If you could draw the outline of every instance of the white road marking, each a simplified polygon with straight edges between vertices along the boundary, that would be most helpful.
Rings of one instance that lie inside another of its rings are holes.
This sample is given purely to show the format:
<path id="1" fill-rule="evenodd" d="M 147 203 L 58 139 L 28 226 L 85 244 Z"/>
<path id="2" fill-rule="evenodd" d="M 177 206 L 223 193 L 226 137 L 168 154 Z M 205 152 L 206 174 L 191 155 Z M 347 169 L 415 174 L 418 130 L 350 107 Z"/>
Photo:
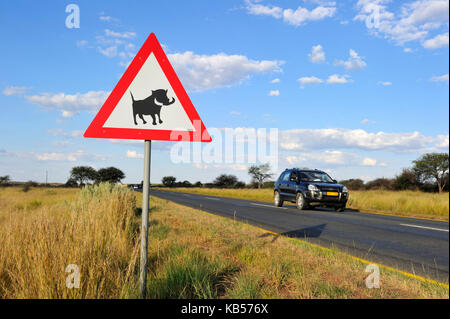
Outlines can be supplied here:
<path id="1" fill-rule="evenodd" d="M 256 203 L 250 203 L 253 205 L 266 207 L 275 208 L 288 209 L 284 207 L 277 207 L 272 205 L 268 205 Z"/>
<path id="2" fill-rule="evenodd" d="M 402 226 L 412 227 L 426 229 L 434 230 L 438 231 L 449 232 L 449 230 L 445 229 L 436 228 L 423 226 L 407 224 L 399 224 Z"/>
<path id="3" fill-rule="evenodd" d="M 219 200 L 221 199 L 209 197 L 205 197 L 206 199 L 215 200 Z"/>

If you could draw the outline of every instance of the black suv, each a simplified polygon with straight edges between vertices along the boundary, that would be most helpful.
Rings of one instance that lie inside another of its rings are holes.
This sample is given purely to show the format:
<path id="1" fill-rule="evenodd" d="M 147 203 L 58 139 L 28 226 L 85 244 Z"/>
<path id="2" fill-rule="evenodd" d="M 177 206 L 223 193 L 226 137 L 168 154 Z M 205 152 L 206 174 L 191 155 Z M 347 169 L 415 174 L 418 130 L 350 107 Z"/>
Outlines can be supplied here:
<path id="1" fill-rule="evenodd" d="M 334 209 L 339 212 L 344 211 L 348 198 L 348 189 L 344 186 L 339 184 L 326 173 L 319 170 L 313 170 L 292 168 L 294 169 L 287 169 L 283 172 L 275 183 L 274 188 L 274 202 L 275 206 L 281 207 L 284 201 L 295 202 L 298 209 L 310 209 L 319 206 L 336 208 Z"/>

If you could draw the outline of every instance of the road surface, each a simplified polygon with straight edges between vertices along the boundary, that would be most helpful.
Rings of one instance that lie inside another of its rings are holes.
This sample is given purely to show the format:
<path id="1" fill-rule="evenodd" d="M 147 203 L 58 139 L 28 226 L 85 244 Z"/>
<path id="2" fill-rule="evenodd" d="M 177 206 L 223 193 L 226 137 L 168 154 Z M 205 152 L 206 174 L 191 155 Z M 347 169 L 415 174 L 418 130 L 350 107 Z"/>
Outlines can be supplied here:
<path id="1" fill-rule="evenodd" d="M 443 282 L 448 283 L 449 267 L 449 222 L 444 222 L 357 212 L 348 210 L 342 213 L 338 213 L 333 210 L 321 209 L 299 211 L 294 205 L 286 204 L 282 208 L 275 207 L 269 203 L 221 197 L 172 192 L 157 190 L 151 190 L 151 195 L 187 206 L 200 209 L 211 213 L 245 222 L 286 236 L 295 237 L 326 247 L 335 247 L 354 256 Z"/>

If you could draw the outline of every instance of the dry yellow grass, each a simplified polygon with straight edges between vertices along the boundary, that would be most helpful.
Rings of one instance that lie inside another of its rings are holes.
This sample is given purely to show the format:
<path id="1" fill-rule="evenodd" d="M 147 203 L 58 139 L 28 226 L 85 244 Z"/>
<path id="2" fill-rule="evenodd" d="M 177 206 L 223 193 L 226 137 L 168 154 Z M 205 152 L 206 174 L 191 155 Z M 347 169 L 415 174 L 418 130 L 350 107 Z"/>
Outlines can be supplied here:
<path id="1" fill-rule="evenodd" d="M 415 280 L 394 272 L 381 270 L 381 289 L 367 289 L 364 285 L 365 265 L 335 250 L 323 250 L 298 240 L 274 236 L 249 225 L 212 215 L 152 197 L 150 219 L 148 297 L 153 298 L 448 298 L 448 290 L 438 285 Z M 0 298 L 135 298 L 137 290 L 140 216 L 136 215 L 141 202 L 141 195 L 119 187 L 101 185 L 81 190 L 71 189 L 32 189 L 25 194 L 18 188 L 0 188 Z M 65 285 L 66 276 L 65 267 L 70 264 L 77 264 L 81 271 L 81 288 L 68 290 Z M 37 200 L 42 204 L 19 205 Z"/>
<path id="2" fill-rule="evenodd" d="M 269 234 L 253 226 L 213 215 L 157 198 L 151 197 L 151 219 L 149 253 L 151 262 L 148 288 L 151 297 L 177 297 L 252 298 L 448 298 L 448 290 L 435 284 L 427 283 L 412 279 L 398 273 L 380 269 L 381 289 L 368 289 L 365 285 L 365 278 L 369 275 L 365 271 L 366 265 L 336 250 L 325 250 L 311 245 L 303 241 Z M 196 279 L 199 272 L 205 280 L 194 285 L 180 274 Z M 196 288 L 196 293 L 192 293 L 192 285 Z"/>
<path id="3" fill-rule="evenodd" d="M 129 297 L 135 284 L 134 270 L 138 248 L 135 237 L 137 225 L 134 220 L 135 196 L 133 192 L 106 185 L 93 188 L 86 188 L 81 191 L 74 189 L 51 189 L 33 188 L 26 194 L 18 188 L 0 188 L 0 297 L 5 298 L 112 298 Z M 64 271 L 69 264 L 77 264 L 81 271 L 81 285 L 83 289 L 66 289 L 65 281 L 68 274 Z M 35 201 L 41 204 L 29 204 Z"/>
<path id="4" fill-rule="evenodd" d="M 434 193 L 428 193 L 417 191 L 395 191 L 372 190 L 368 191 L 350 191 L 350 197 L 346 207 L 364 212 L 386 213 L 401 216 L 449 221 L 449 193 L 444 193 L 440 194 Z M 203 188 L 160 188 L 163 190 L 174 191 L 215 196 L 238 198 L 258 201 L 273 202 L 273 189 L 225 189 Z"/>

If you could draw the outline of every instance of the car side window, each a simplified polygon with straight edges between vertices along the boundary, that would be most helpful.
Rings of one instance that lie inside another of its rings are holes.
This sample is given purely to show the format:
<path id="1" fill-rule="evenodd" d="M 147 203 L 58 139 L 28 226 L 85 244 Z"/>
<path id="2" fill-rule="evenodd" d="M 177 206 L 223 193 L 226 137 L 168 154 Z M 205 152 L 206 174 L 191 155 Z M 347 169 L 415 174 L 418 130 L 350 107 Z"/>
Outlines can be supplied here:
<path id="1" fill-rule="evenodd" d="M 295 181 L 293 182 L 297 181 L 297 172 L 293 171 L 290 175 L 290 179 L 288 180 L 293 181 Z"/>
<path id="2" fill-rule="evenodd" d="M 282 181 L 289 181 L 290 173 L 291 172 L 285 172 L 283 176 L 282 177 Z"/>

